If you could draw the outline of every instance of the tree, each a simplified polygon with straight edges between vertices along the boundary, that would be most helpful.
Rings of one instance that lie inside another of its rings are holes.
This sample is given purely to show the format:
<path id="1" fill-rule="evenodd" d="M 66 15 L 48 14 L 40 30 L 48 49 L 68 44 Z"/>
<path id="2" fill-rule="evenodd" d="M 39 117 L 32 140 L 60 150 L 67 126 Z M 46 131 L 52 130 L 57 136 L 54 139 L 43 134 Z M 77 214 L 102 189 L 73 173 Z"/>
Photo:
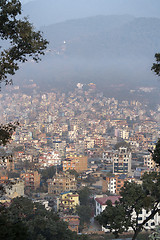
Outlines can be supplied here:
<path id="1" fill-rule="evenodd" d="M 152 234 L 149 235 L 149 240 L 159 240 L 160 238 L 160 226 L 157 226 L 154 230 Z"/>
<path id="2" fill-rule="evenodd" d="M 43 55 L 48 43 L 46 39 L 43 39 L 40 31 L 35 31 L 31 23 L 25 18 L 21 20 L 19 16 L 21 13 L 21 4 L 19 0 L 0 0 L 0 38 L 10 44 L 8 50 L 1 46 L 0 61 L 0 83 L 4 82 L 7 84 L 12 82 L 7 80 L 8 75 L 14 75 L 19 68 L 18 63 L 27 61 L 28 57 L 32 57 L 37 63 L 40 59 L 39 55 Z"/>
<path id="3" fill-rule="evenodd" d="M 153 63 L 151 70 L 154 71 L 157 76 L 160 76 L 160 53 L 156 53 L 155 55 L 156 63 Z"/>
<path id="4" fill-rule="evenodd" d="M 9 123 L 5 125 L 3 124 L 0 125 L 0 146 L 3 145 L 3 146 L 7 144 L 11 139 L 12 135 L 16 128 L 19 124 L 18 122 L 14 123 Z"/>
<path id="5" fill-rule="evenodd" d="M 90 189 L 87 187 L 82 188 L 78 193 L 79 193 L 80 204 L 82 205 L 86 205 L 85 206 L 89 204 L 90 198 L 89 200 L 90 193 Z"/>
<path id="6" fill-rule="evenodd" d="M 155 172 L 150 173 L 145 173 L 142 179 L 142 186 L 134 182 L 126 182 L 120 193 L 121 197 L 120 200 L 114 204 L 113 206 L 111 202 L 107 202 L 107 206 L 105 210 L 96 218 L 99 222 L 103 226 L 108 228 L 110 231 L 114 233 L 116 237 L 123 232 L 129 230 L 127 229 L 132 228 L 134 232 L 132 240 L 136 239 L 137 235 L 141 232 L 147 222 L 151 219 L 159 212 L 160 194 L 160 174 Z M 141 213 L 144 209 L 148 211 L 148 215 L 140 223 L 139 218 Z"/>
<path id="7" fill-rule="evenodd" d="M 80 205 L 82 206 L 77 206 L 76 209 L 77 213 L 80 218 L 80 225 L 83 230 L 84 225 L 87 224 L 87 226 L 90 222 L 92 211 L 91 207 L 90 206 Z"/>
<path id="8" fill-rule="evenodd" d="M 19 63 L 28 61 L 28 57 L 32 57 L 35 62 L 37 62 L 42 59 L 40 59 L 40 55 L 44 55 L 44 51 L 46 48 L 48 43 L 46 39 L 43 39 L 42 35 L 40 31 L 35 31 L 31 23 L 25 18 L 21 20 L 19 16 L 21 13 L 21 4 L 19 0 L 0 0 L 0 39 L 8 45 L 4 45 L 4 47 L 0 46 L 1 51 L 0 54 L 0 83 L 4 82 L 11 85 L 12 81 L 7 79 L 9 75 L 14 75 L 19 68 Z M 1 124 L 0 127 L 0 145 L 5 145 L 11 138 L 13 132 L 18 124 L 13 123 L 9 123 L 5 125 Z M 8 49 L 5 49 L 5 46 L 9 46 Z"/>
<path id="9" fill-rule="evenodd" d="M 160 140 L 159 138 L 156 144 L 156 146 L 153 152 L 152 153 L 152 158 L 159 167 L 160 165 Z"/>
<path id="10" fill-rule="evenodd" d="M 53 240 L 51 239 L 58 240 L 74 240 L 79 239 L 76 233 L 69 230 L 66 223 L 59 218 L 57 214 L 52 211 L 47 211 L 44 206 L 38 203 L 33 203 L 29 198 L 20 197 L 13 200 L 9 208 L 4 208 L 4 211 L 0 211 L 0 231 L 4 230 L 3 233 L 3 239 L 12 240 L 20 239 L 31 240 Z"/>

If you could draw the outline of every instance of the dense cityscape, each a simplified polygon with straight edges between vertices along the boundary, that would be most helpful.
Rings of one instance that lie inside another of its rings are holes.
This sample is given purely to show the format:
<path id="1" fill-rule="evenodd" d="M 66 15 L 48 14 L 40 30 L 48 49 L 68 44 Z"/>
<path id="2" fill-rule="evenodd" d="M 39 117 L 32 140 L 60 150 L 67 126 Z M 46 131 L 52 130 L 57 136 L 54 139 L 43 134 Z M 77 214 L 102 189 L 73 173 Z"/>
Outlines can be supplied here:
<path id="1" fill-rule="evenodd" d="M 43 203 L 47 209 L 53 209 L 58 212 L 61 218 L 69 223 L 69 227 L 72 231 L 90 233 L 103 231 L 107 233 L 107 229 L 100 226 L 93 218 L 98 215 L 105 209 L 107 200 L 111 200 L 113 204 L 120 197 L 119 194 L 126 181 L 133 182 L 141 184 L 141 177 L 144 172 L 152 172 L 157 171 L 156 163 L 152 160 L 151 152 L 154 148 L 159 136 L 159 105 L 156 106 L 155 111 L 142 103 L 138 101 L 134 100 L 129 101 L 125 100 L 120 101 L 114 98 L 107 98 L 102 92 L 98 91 L 95 84 L 91 83 L 86 86 L 79 83 L 72 92 L 64 93 L 54 89 L 50 92 L 40 93 L 36 84 L 32 83 L 27 88 L 33 88 L 30 95 L 22 92 L 18 86 L 9 87 L 5 93 L 1 92 L 0 119 L 1 123 L 18 121 L 19 125 L 13 134 L 10 143 L 0 149 L 1 161 L 1 184 L 10 181 L 14 183 L 12 189 L 6 187 L 5 201 L 10 202 L 12 198 L 23 196 L 27 196 L 37 202 Z M 88 218 L 82 213 L 83 191 L 89 197 L 90 205 L 88 212 Z M 159 215 L 157 214 L 153 220 L 151 220 L 146 224 L 145 229 L 149 229 L 159 223 Z M 140 214 L 141 222 L 145 217 L 145 210 Z M 4 202 L 4 195 L 2 199 Z"/>
<path id="2" fill-rule="evenodd" d="M 148 0 L 124 0 L 120 1 L 112 0 L 89 0 L 85 1 L 63 0 L 1 0 L 0 5 L 0 239 L 5 240 L 143 240 L 160 240 L 160 90 L 159 84 L 160 70 L 160 36 L 159 27 L 160 23 L 159 14 L 160 2 L 156 0 L 152 3 Z"/>

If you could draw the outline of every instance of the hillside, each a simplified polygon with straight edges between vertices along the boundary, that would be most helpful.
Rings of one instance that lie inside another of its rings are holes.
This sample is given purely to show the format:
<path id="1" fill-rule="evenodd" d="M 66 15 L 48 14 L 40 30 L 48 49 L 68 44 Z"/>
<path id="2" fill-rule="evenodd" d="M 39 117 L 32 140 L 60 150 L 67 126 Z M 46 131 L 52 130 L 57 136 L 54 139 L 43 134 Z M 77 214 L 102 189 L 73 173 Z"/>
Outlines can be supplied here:
<path id="1" fill-rule="evenodd" d="M 16 75 L 16 79 L 20 79 L 25 76 L 26 79 L 33 79 L 44 87 L 50 86 L 48 88 L 56 87 L 73 89 L 77 82 L 87 83 L 90 82 L 94 82 L 102 89 L 111 95 L 120 94 L 118 95 L 128 94 L 129 90 L 143 86 L 152 86 L 156 84 L 155 77 L 150 69 L 154 60 L 154 54 L 160 50 L 160 32 L 159 28 L 160 24 L 160 19 L 154 18 L 137 18 L 128 15 L 118 16 L 114 15 L 112 16 L 99 16 L 67 21 L 60 23 L 54 24 L 40 29 L 44 32 L 44 37 L 48 39 L 50 43 L 46 54 L 43 58 L 43 61 L 37 65 L 33 63 L 30 63 L 24 66 L 20 72 Z"/>

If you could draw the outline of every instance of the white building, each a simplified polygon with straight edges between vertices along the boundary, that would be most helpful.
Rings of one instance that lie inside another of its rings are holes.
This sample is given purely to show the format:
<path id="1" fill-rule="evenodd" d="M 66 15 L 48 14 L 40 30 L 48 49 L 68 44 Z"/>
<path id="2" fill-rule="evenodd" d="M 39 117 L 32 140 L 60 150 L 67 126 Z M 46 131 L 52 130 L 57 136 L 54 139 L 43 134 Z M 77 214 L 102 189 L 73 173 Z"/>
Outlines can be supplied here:
<path id="1" fill-rule="evenodd" d="M 99 215 L 100 213 L 104 211 L 107 205 L 106 203 L 109 199 L 112 203 L 113 204 L 116 202 L 114 201 L 118 201 L 120 197 L 121 196 L 110 196 L 104 195 L 103 197 L 99 197 L 95 198 L 96 208 L 95 216 Z"/>
<path id="2" fill-rule="evenodd" d="M 120 147 L 119 149 L 115 151 L 113 162 L 113 173 L 116 174 L 126 174 L 131 172 L 131 163 L 132 155 L 129 149 L 125 147 Z"/>
<path id="3" fill-rule="evenodd" d="M 95 216 L 99 215 L 100 213 L 104 211 L 107 205 L 106 202 L 107 200 L 111 200 L 111 201 L 114 206 L 115 201 L 118 201 L 120 198 L 120 196 L 108 196 L 104 195 L 106 196 L 100 197 L 95 198 L 96 208 Z M 156 213 L 154 217 L 147 222 L 144 226 L 144 229 L 147 230 L 151 230 L 155 228 L 155 226 L 159 225 L 160 223 L 160 213 Z M 150 215 L 151 211 L 148 211 L 144 209 L 142 209 L 142 210 L 138 217 L 138 224 L 140 224 Z M 102 226 L 102 231 L 106 232 L 110 232 L 109 227 L 107 228 L 106 226 L 106 228 Z M 136 220 L 136 214 L 134 211 L 132 216 L 133 220 L 135 218 Z M 131 227 L 129 230 L 133 230 Z"/>

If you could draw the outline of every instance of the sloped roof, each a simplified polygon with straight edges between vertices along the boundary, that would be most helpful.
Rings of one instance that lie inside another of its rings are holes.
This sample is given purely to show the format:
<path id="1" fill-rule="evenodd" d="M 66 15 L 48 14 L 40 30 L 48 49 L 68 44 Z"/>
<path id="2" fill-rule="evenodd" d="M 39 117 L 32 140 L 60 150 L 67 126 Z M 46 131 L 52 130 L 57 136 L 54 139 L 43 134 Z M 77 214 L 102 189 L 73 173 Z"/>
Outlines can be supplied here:
<path id="1" fill-rule="evenodd" d="M 103 196 L 105 197 L 95 198 L 95 202 L 96 201 L 101 205 L 106 205 L 106 203 L 109 199 L 112 203 L 113 204 L 117 201 L 119 201 L 120 197 L 121 196 Z"/>

